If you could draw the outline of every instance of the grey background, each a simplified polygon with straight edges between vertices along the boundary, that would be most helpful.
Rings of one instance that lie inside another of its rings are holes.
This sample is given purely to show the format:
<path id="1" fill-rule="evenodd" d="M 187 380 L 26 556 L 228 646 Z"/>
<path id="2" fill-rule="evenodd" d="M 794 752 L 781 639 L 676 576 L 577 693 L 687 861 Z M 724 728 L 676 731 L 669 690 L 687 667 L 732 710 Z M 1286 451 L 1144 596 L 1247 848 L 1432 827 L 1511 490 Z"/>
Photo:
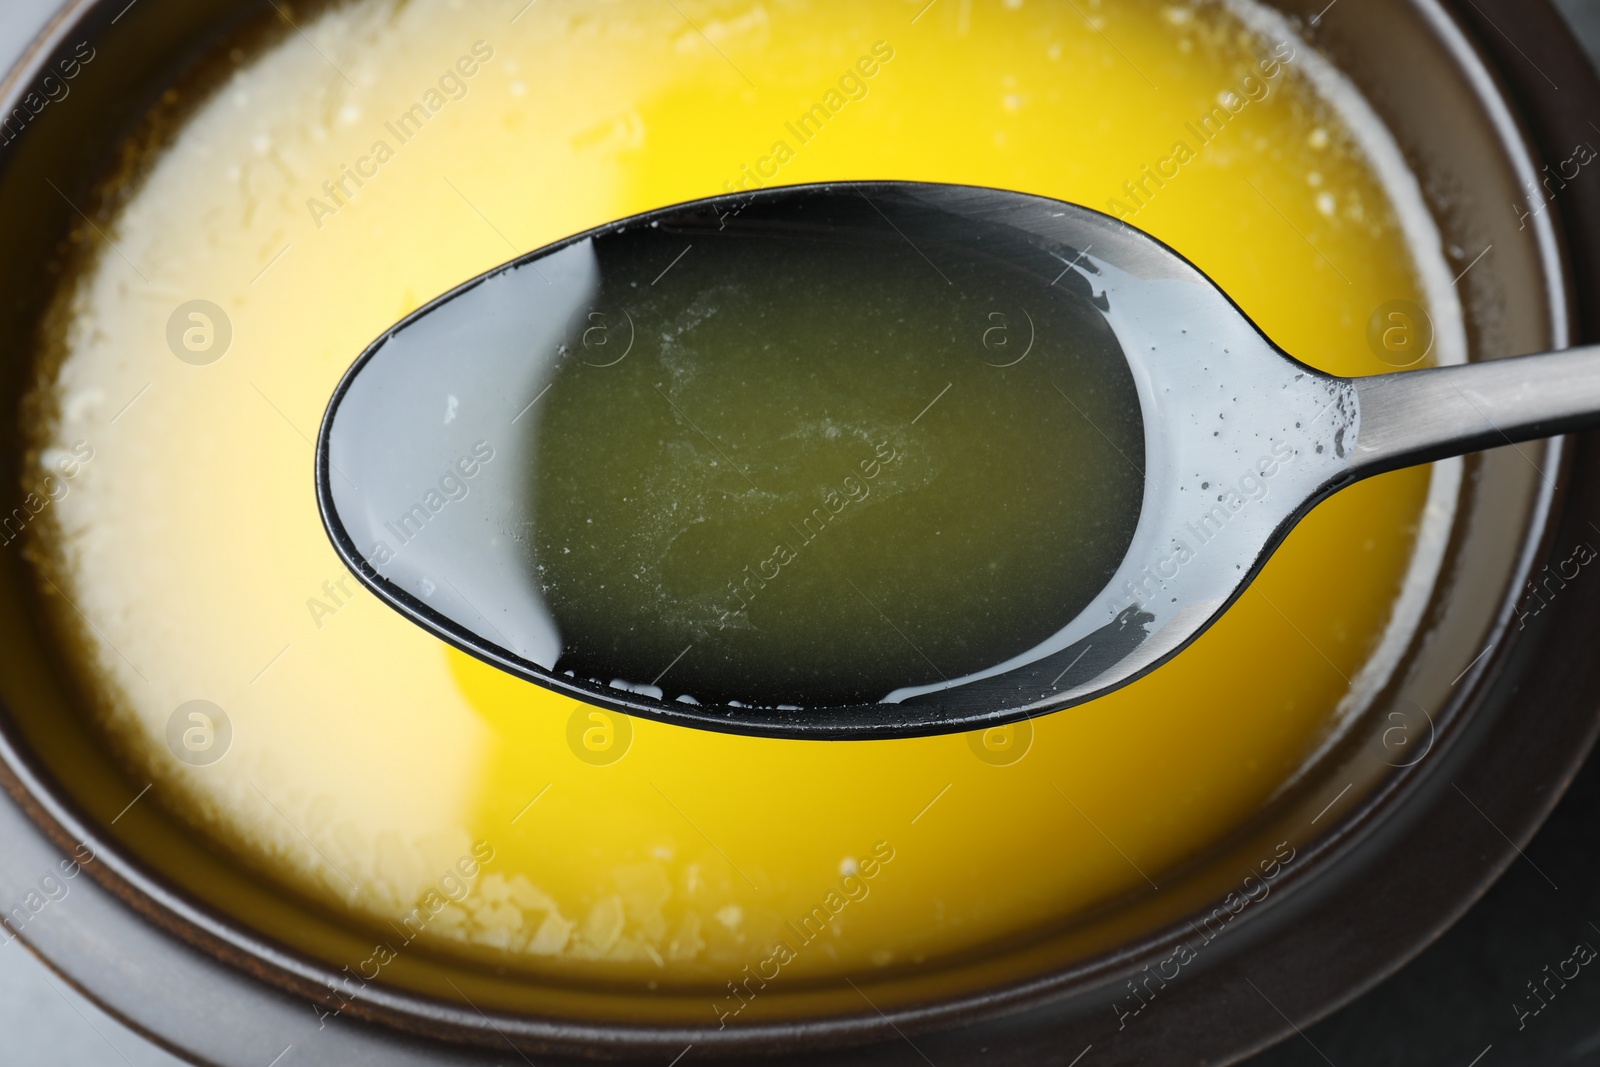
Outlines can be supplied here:
<path id="1" fill-rule="evenodd" d="M 1592 756 L 1571 790 L 1520 861 L 1450 933 L 1402 971 L 1332 1017 L 1251 1061 L 1252 1067 L 1417 1067 L 1437 1064 L 1458 1067 L 1511 1067 L 1515 1065 L 1600 1067 L 1600 960 L 1586 968 L 1520 1031 L 1511 1004 L 1526 995 L 1525 983 L 1569 956 L 1581 940 L 1600 949 L 1600 759 Z M 0 946 L 0 1063 L 73 1067 L 178 1067 L 182 1062 L 101 1012 L 14 940 Z M 0 66 L 8 66 L 46 19 L 57 0 L 0 0 Z M 1555 0 L 1592 56 L 1600 63 L 1600 0 Z"/>

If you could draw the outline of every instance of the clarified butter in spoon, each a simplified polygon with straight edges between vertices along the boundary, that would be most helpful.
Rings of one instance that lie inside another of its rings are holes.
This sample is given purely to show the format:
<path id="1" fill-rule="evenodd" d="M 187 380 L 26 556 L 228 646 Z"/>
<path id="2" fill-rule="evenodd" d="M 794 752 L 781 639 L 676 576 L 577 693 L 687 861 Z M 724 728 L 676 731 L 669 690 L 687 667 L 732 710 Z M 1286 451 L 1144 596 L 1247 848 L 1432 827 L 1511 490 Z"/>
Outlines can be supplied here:
<path id="1" fill-rule="evenodd" d="M 555 671 L 653 685 L 671 698 L 761 706 L 836 706 L 877 701 L 895 689 L 985 669 L 1037 644 L 1070 620 L 1109 581 L 1132 537 L 1143 492 L 1143 427 L 1133 380 L 1118 342 L 1076 277 L 1042 295 L 1038 279 L 981 245 L 945 240 L 922 249 L 885 224 L 870 200 L 845 198 L 845 214 L 818 230 L 799 232 L 805 211 L 784 227 L 721 241 L 644 226 L 596 242 L 600 311 L 573 316 L 549 388 L 522 419 L 535 436 L 528 514 L 531 564 L 563 645 Z M 417 552 L 443 552 L 442 533 Z"/>
<path id="2" fill-rule="evenodd" d="M 1373 308 L 1399 298 L 1433 306 L 1444 358 L 1459 355 L 1444 264 L 1400 155 L 1309 48 L 1256 8 L 1128 2 L 1080 13 L 1050 4 L 938 4 L 921 15 L 903 3 L 631 6 L 355 2 L 303 23 L 261 55 L 246 55 L 175 130 L 105 225 L 116 252 L 85 229 L 86 267 L 61 295 L 59 342 L 40 370 L 32 437 L 42 463 L 81 439 L 95 450 L 66 494 L 34 523 L 32 549 L 98 723 L 151 795 L 250 867 L 389 942 L 412 930 L 381 978 L 426 987 L 429 953 L 459 954 L 510 969 L 698 991 L 733 1013 L 727 981 L 787 948 L 781 983 L 922 968 L 1074 919 L 1198 854 L 1256 811 L 1338 727 L 1341 703 L 1387 671 L 1381 643 L 1402 589 L 1431 581 L 1430 556 L 1413 552 L 1430 485 L 1427 469 L 1390 474 L 1343 492 L 1304 521 L 1229 615 L 1164 670 L 1089 706 L 1035 721 L 1020 760 L 960 735 L 844 745 L 766 740 L 613 720 L 456 653 L 358 590 L 323 535 L 308 475 L 315 423 L 351 358 L 403 313 L 509 257 L 618 217 L 756 182 L 899 178 L 999 186 L 1136 212 L 1132 220 L 1197 262 L 1284 348 L 1332 373 L 1386 372 L 1363 338 Z M 917 575 L 894 573 L 893 537 L 927 486 L 1012 524 L 1014 550 L 1055 556 L 1072 545 L 1074 455 L 1105 464 L 1107 448 L 1054 419 L 1051 381 L 1004 412 L 989 408 L 980 377 L 1024 370 L 972 366 L 928 343 L 938 315 L 906 326 L 920 351 L 852 386 L 845 351 L 808 378 L 797 346 L 750 373 L 747 390 L 786 389 L 819 408 L 806 440 L 768 441 L 744 425 L 731 383 L 706 400 L 689 387 L 693 357 L 620 366 L 623 395 L 586 397 L 576 371 L 545 427 L 590 483 L 533 470 L 531 489 L 569 514 L 540 535 L 546 580 L 559 589 L 648 562 L 643 592 L 599 602 L 597 611 L 747 611 L 753 625 L 797 605 L 838 541 L 861 540 L 883 565 L 856 583 L 928 623 L 918 636 L 958 656 L 1074 594 L 1073 576 L 999 557 L 992 586 L 957 549 L 945 574 L 956 595 L 935 603 Z M 726 458 L 756 483 L 719 469 L 682 488 L 680 508 L 720 493 L 749 504 L 720 534 L 747 554 L 726 576 L 687 542 L 640 541 L 609 561 L 587 554 L 583 520 L 670 513 L 650 458 L 585 453 L 582 442 L 664 392 L 684 418 L 652 409 L 666 447 L 716 454 L 688 423 L 716 410 L 719 438 L 749 442 Z M 166 737 L 176 708 L 212 700 L 231 720 L 231 748 L 207 767 L 178 760 Z M 194 299 L 222 309 L 232 343 L 211 363 L 174 356 L 168 322 Z M 792 560 L 741 599 L 708 599 L 766 565 L 793 520 Z M 157 870 L 227 912 L 234 904 L 139 841 Z M 266 933 L 314 955 L 332 952 L 274 914 L 249 916 Z M 871 664 L 840 636 L 836 655 L 853 669 L 816 682 L 861 688 Z M 740 312 L 702 323 L 753 346 L 764 336 Z M 838 297 L 800 292 L 773 312 L 801 330 L 803 301 Z M 802 519 L 819 499 L 831 518 L 808 543 Z M 649 646 L 630 653 L 664 668 L 677 648 Z M 832 912 L 822 933 L 795 933 L 819 905 Z"/>

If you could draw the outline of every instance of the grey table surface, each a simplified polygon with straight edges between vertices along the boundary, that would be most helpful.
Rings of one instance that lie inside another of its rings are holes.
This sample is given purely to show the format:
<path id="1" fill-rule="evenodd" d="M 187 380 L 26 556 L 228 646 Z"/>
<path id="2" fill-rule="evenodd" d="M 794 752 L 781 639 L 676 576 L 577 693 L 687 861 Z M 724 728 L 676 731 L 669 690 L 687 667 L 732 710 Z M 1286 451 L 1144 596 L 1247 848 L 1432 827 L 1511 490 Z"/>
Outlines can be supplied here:
<path id="1" fill-rule="evenodd" d="M 1528 863 L 1518 863 L 1454 929 L 1409 966 L 1338 1013 L 1250 1061 L 1252 1067 L 1377 1067 L 1557 1065 L 1600 1067 L 1600 976 L 1584 971 L 1520 1028 L 1513 1004 L 1528 1004 L 1525 983 L 1570 956 L 1575 940 L 1600 944 L 1600 760 L 1592 756 L 1567 796 L 1527 851 Z M 0 944 L 0 1062 L 28 1067 L 181 1067 L 183 1062 L 119 1023 L 76 992 L 17 941 Z M 0 65 L 8 66 L 42 25 L 58 0 L 0 0 Z M 1600 65 L 1600 0 L 1556 0 L 1593 59 Z"/>

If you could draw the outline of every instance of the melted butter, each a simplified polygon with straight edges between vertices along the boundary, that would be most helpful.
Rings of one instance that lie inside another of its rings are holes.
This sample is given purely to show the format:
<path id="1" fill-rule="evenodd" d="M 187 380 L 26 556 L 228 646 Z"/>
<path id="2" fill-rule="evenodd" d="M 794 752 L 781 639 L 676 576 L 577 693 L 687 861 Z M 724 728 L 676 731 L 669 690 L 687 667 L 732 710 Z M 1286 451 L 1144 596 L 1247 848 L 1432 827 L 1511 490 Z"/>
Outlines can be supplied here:
<path id="1" fill-rule="evenodd" d="M 1332 108 L 1309 89 L 1293 59 L 1268 79 L 1257 65 L 1276 50 L 1223 9 L 1126 2 L 1083 16 L 1048 4 L 939 4 L 920 16 L 904 3 L 633 6 L 472 8 L 368 1 L 326 15 L 247 63 L 191 117 L 130 198 L 67 301 L 66 356 L 39 383 L 52 417 L 32 430 L 41 450 L 89 441 L 95 454 L 41 526 L 46 571 L 93 625 L 53 598 L 107 735 L 160 801 L 270 878 L 380 932 L 426 909 L 420 943 L 509 966 L 715 989 L 856 883 L 867 885 L 783 966 L 785 976 L 819 976 L 925 965 L 1077 915 L 1196 855 L 1258 809 L 1329 733 L 1335 711 L 1392 612 L 1428 486 L 1425 469 L 1370 480 L 1318 507 L 1224 619 L 1166 668 L 1099 702 L 1032 722 L 1033 736 L 953 736 L 851 744 L 772 741 L 613 720 L 456 653 L 358 591 L 326 542 L 312 495 L 309 442 L 336 380 L 368 341 L 422 301 L 517 254 L 611 219 L 747 183 L 896 178 L 1002 186 L 1106 208 L 1143 187 L 1133 220 L 1198 263 L 1285 349 L 1332 373 L 1388 371 L 1363 343 L 1366 319 L 1384 301 L 1424 299 L 1390 199 Z M 233 727 L 230 751 L 210 767 L 178 762 L 165 739 L 174 709 L 198 697 L 223 707 Z M 233 332 L 225 357 L 202 367 L 175 358 L 166 339 L 175 308 L 198 298 L 222 307 Z M 438 894 L 477 841 L 493 849 L 460 893 Z M 1227 100 L 1227 122 L 1204 142 L 1188 128 Z"/>

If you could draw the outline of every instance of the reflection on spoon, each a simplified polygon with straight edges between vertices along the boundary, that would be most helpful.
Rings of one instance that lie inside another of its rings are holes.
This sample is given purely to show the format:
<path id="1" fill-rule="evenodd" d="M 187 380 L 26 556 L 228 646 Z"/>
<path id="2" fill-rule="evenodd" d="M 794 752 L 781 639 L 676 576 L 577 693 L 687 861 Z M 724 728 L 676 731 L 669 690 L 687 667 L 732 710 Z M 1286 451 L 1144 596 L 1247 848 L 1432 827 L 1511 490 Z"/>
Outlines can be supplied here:
<path id="1" fill-rule="evenodd" d="M 1170 249 L 1126 224 L 1072 204 L 991 189 L 906 183 L 854 183 L 782 188 L 671 207 L 583 233 L 496 269 L 443 296 L 388 331 L 358 359 L 331 399 L 318 442 L 317 494 L 333 544 L 366 585 L 405 615 L 465 650 L 536 683 L 628 713 L 721 730 L 794 737 L 868 738 L 969 730 L 1068 707 L 1130 682 L 1190 643 L 1234 600 L 1294 523 L 1325 495 L 1378 471 L 1600 422 L 1600 369 L 1583 350 L 1355 380 L 1324 375 L 1279 352 L 1210 281 Z"/>

